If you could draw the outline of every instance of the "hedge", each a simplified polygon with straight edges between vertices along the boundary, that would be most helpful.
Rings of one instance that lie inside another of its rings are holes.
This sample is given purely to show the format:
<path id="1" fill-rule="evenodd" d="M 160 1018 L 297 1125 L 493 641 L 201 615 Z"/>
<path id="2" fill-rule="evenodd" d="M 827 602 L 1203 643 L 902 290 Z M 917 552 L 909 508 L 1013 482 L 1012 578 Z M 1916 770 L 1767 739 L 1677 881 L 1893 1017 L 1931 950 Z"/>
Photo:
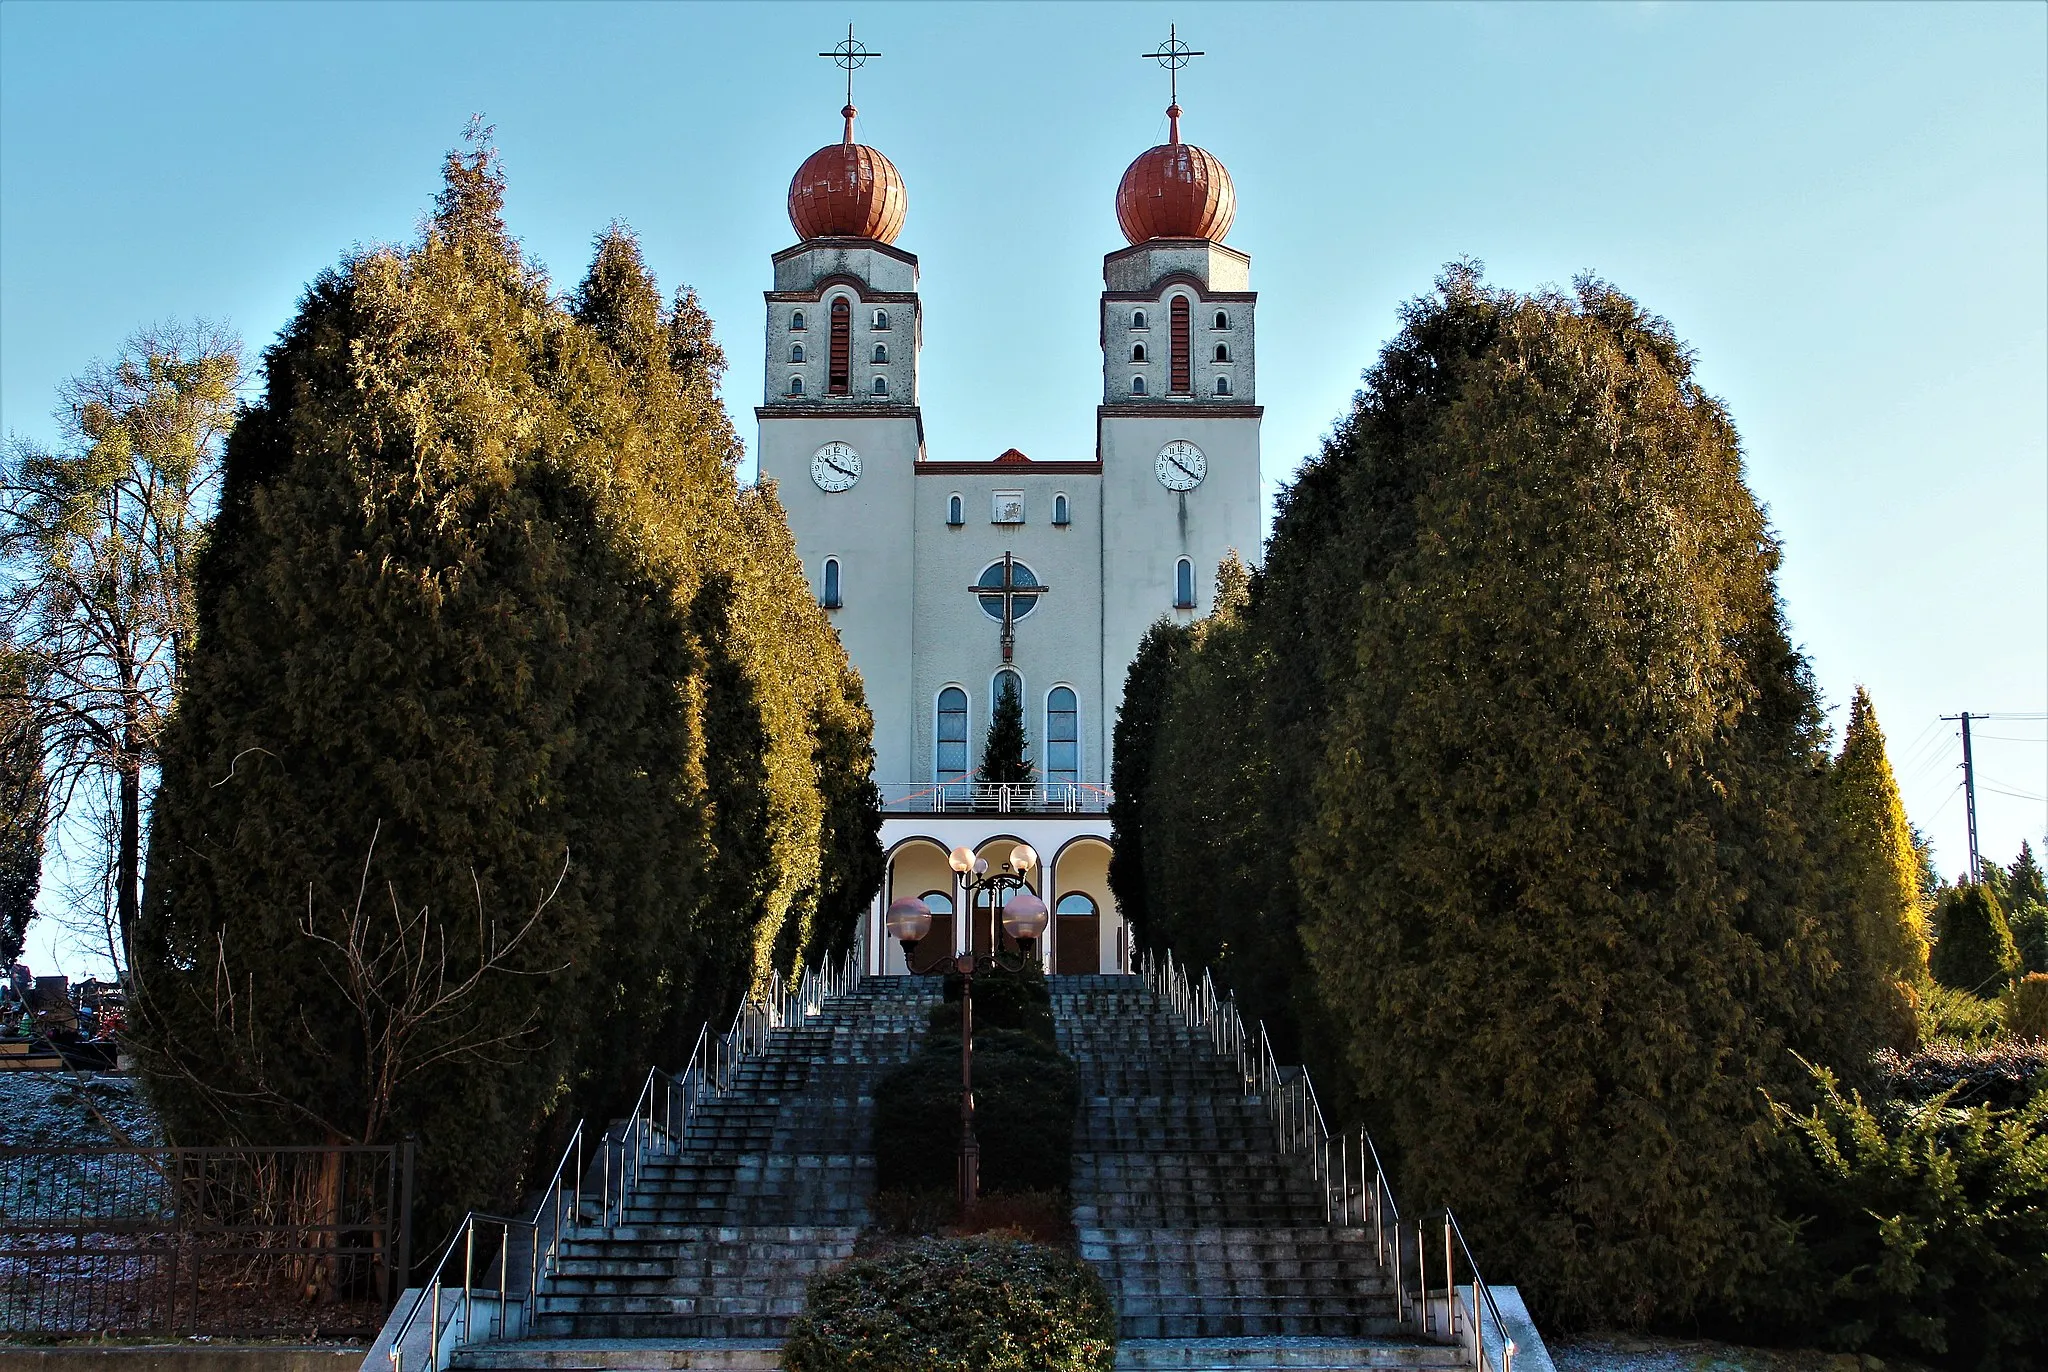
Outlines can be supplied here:
<path id="1" fill-rule="evenodd" d="M 1115 1363 L 1115 1317 L 1108 1295 L 1093 1270 L 1073 1255 L 1049 1247 L 997 1239 L 924 1239 L 812 1278 L 803 1312 L 792 1322 L 783 1352 L 784 1367 L 793 1372 L 1108 1372 Z"/>

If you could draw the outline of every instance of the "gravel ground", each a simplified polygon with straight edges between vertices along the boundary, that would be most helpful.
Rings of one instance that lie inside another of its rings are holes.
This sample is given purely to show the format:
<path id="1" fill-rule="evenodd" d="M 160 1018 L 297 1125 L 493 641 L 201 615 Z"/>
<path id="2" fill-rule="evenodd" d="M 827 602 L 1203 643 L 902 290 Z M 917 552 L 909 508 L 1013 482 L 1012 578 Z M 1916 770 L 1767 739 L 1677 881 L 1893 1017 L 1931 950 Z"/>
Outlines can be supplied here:
<path id="1" fill-rule="evenodd" d="M 0 1147 L 106 1148 L 122 1146 L 122 1141 L 109 1131 L 101 1116 L 139 1145 L 150 1146 L 160 1142 L 154 1116 L 133 1077 L 110 1074 L 77 1074 L 67 1071 L 0 1071 Z"/>
<path id="2" fill-rule="evenodd" d="M 1557 1372 L 1924 1372 L 1917 1364 L 1862 1355 L 1754 1348 L 1712 1341 L 1613 1335 L 1547 1343 Z"/>

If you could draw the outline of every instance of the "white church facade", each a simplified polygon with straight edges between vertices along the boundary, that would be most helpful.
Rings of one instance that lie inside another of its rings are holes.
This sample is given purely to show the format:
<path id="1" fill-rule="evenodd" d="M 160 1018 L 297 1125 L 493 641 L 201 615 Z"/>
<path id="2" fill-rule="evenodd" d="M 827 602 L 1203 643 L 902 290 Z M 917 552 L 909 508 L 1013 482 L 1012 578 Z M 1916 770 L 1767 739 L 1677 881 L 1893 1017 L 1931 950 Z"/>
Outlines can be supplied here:
<path id="1" fill-rule="evenodd" d="M 1223 243 L 1235 210 L 1230 178 L 1217 158 L 1179 140 L 1179 104 L 1169 107 L 1171 140 L 1138 156 L 1119 185 L 1116 208 L 1128 245 L 1105 255 L 1100 307 L 1102 378 L 1094 452 L 970 457 L 927 443 L 918 394 L 922 316 L 916 257 L 896 245 L 908 203 L 901 177 L 883 154 L 854 142 L 850 102 L 842 140 L 808 157 L 791 184 L 788 211 L 799 242 L 775 254 L 766 305 L 764 398 L 758 409 L 760 474 L 776 482 L 806 570 L 865 683 L 884 807 L 885 880 L 863 938 L 873 975 L 904 971 L 904 953 L 883 935 L 883 912 L 896 897 L 922 896 L 936 917 L 913 955 L 917 965 L 991 946 L 991 912 L 960 919 L 961 888 L 946 855 L 961 845 L 999 866 L 1019 841 L 1041 854 L 1029 883 L 1055 914 L 1039 951 L 1054 972 L 1125 970 L 1132 951 L 1108 884 L 1110 743 L 1126 670 L 1146 629 L 1162 616 L 1188 621 L 1208 610 L 1217 566 L 1231 552 L 1255 561 L 1261 536 L 1255 309 L 1247 256 Z M 976 779 L 994 701 L 1007 689 L 1022 701 L 1033 781 L 998 787 Z"/>

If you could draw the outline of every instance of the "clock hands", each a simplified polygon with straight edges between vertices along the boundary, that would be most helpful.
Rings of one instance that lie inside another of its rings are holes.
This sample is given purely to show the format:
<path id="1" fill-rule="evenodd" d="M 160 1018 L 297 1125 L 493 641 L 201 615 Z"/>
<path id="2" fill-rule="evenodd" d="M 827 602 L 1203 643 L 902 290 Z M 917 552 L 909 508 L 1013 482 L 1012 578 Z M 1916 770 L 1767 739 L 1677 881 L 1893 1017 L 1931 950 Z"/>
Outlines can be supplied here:
<path id="1" fill-rule="evenodd" d="M 856 474 L 850 469 L 841 465 L 830 458 L 823 459 L 827 466 L 842 474 L 850 477 Z"/>
<path id="2" fill-rule="evenodd" d="M 1175 467 L 1192 480 L 1197 479 L 1195 473 L 1188 467 L 1183 464 L 1175 457 L 1168 456 L 1167 460 Z"/>

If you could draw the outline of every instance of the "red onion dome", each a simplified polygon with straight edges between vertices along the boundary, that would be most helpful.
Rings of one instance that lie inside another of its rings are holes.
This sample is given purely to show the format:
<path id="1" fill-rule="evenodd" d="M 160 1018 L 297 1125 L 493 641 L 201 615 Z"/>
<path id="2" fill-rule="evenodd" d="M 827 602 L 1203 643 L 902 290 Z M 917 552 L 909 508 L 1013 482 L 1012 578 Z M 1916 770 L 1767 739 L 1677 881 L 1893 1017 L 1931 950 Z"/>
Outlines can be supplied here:
<path id="1" fill-rule="evenodd" d="M 1222 241 L 1234 220 L 1235 205 L 1234 185 L 1222 162 L 1206 150 L 1180 142 L 1178 126 L 1179 106 L 1169 107 L 1170 143 L 1149 148 L 1129 165 L 1118 188 L 1116 206 L 1120 227 L 1132 245 L 1154 238 L 1190 238 Z"/>
<path id="2" fill-rule="evenodd" d="M 893 243 L 901 230 L 907 209 L 907 192 L 901 175 L 888 158 L 875 149 L 854 143 L 852 133 L 855 110 L 850 104 L 842 110 L 846 128 L 842 142 L 819 149 L 803 162 L 791 182 L 787 202 L 790 221 L 801 240 L 829 237 L 859 237 Z"/>

